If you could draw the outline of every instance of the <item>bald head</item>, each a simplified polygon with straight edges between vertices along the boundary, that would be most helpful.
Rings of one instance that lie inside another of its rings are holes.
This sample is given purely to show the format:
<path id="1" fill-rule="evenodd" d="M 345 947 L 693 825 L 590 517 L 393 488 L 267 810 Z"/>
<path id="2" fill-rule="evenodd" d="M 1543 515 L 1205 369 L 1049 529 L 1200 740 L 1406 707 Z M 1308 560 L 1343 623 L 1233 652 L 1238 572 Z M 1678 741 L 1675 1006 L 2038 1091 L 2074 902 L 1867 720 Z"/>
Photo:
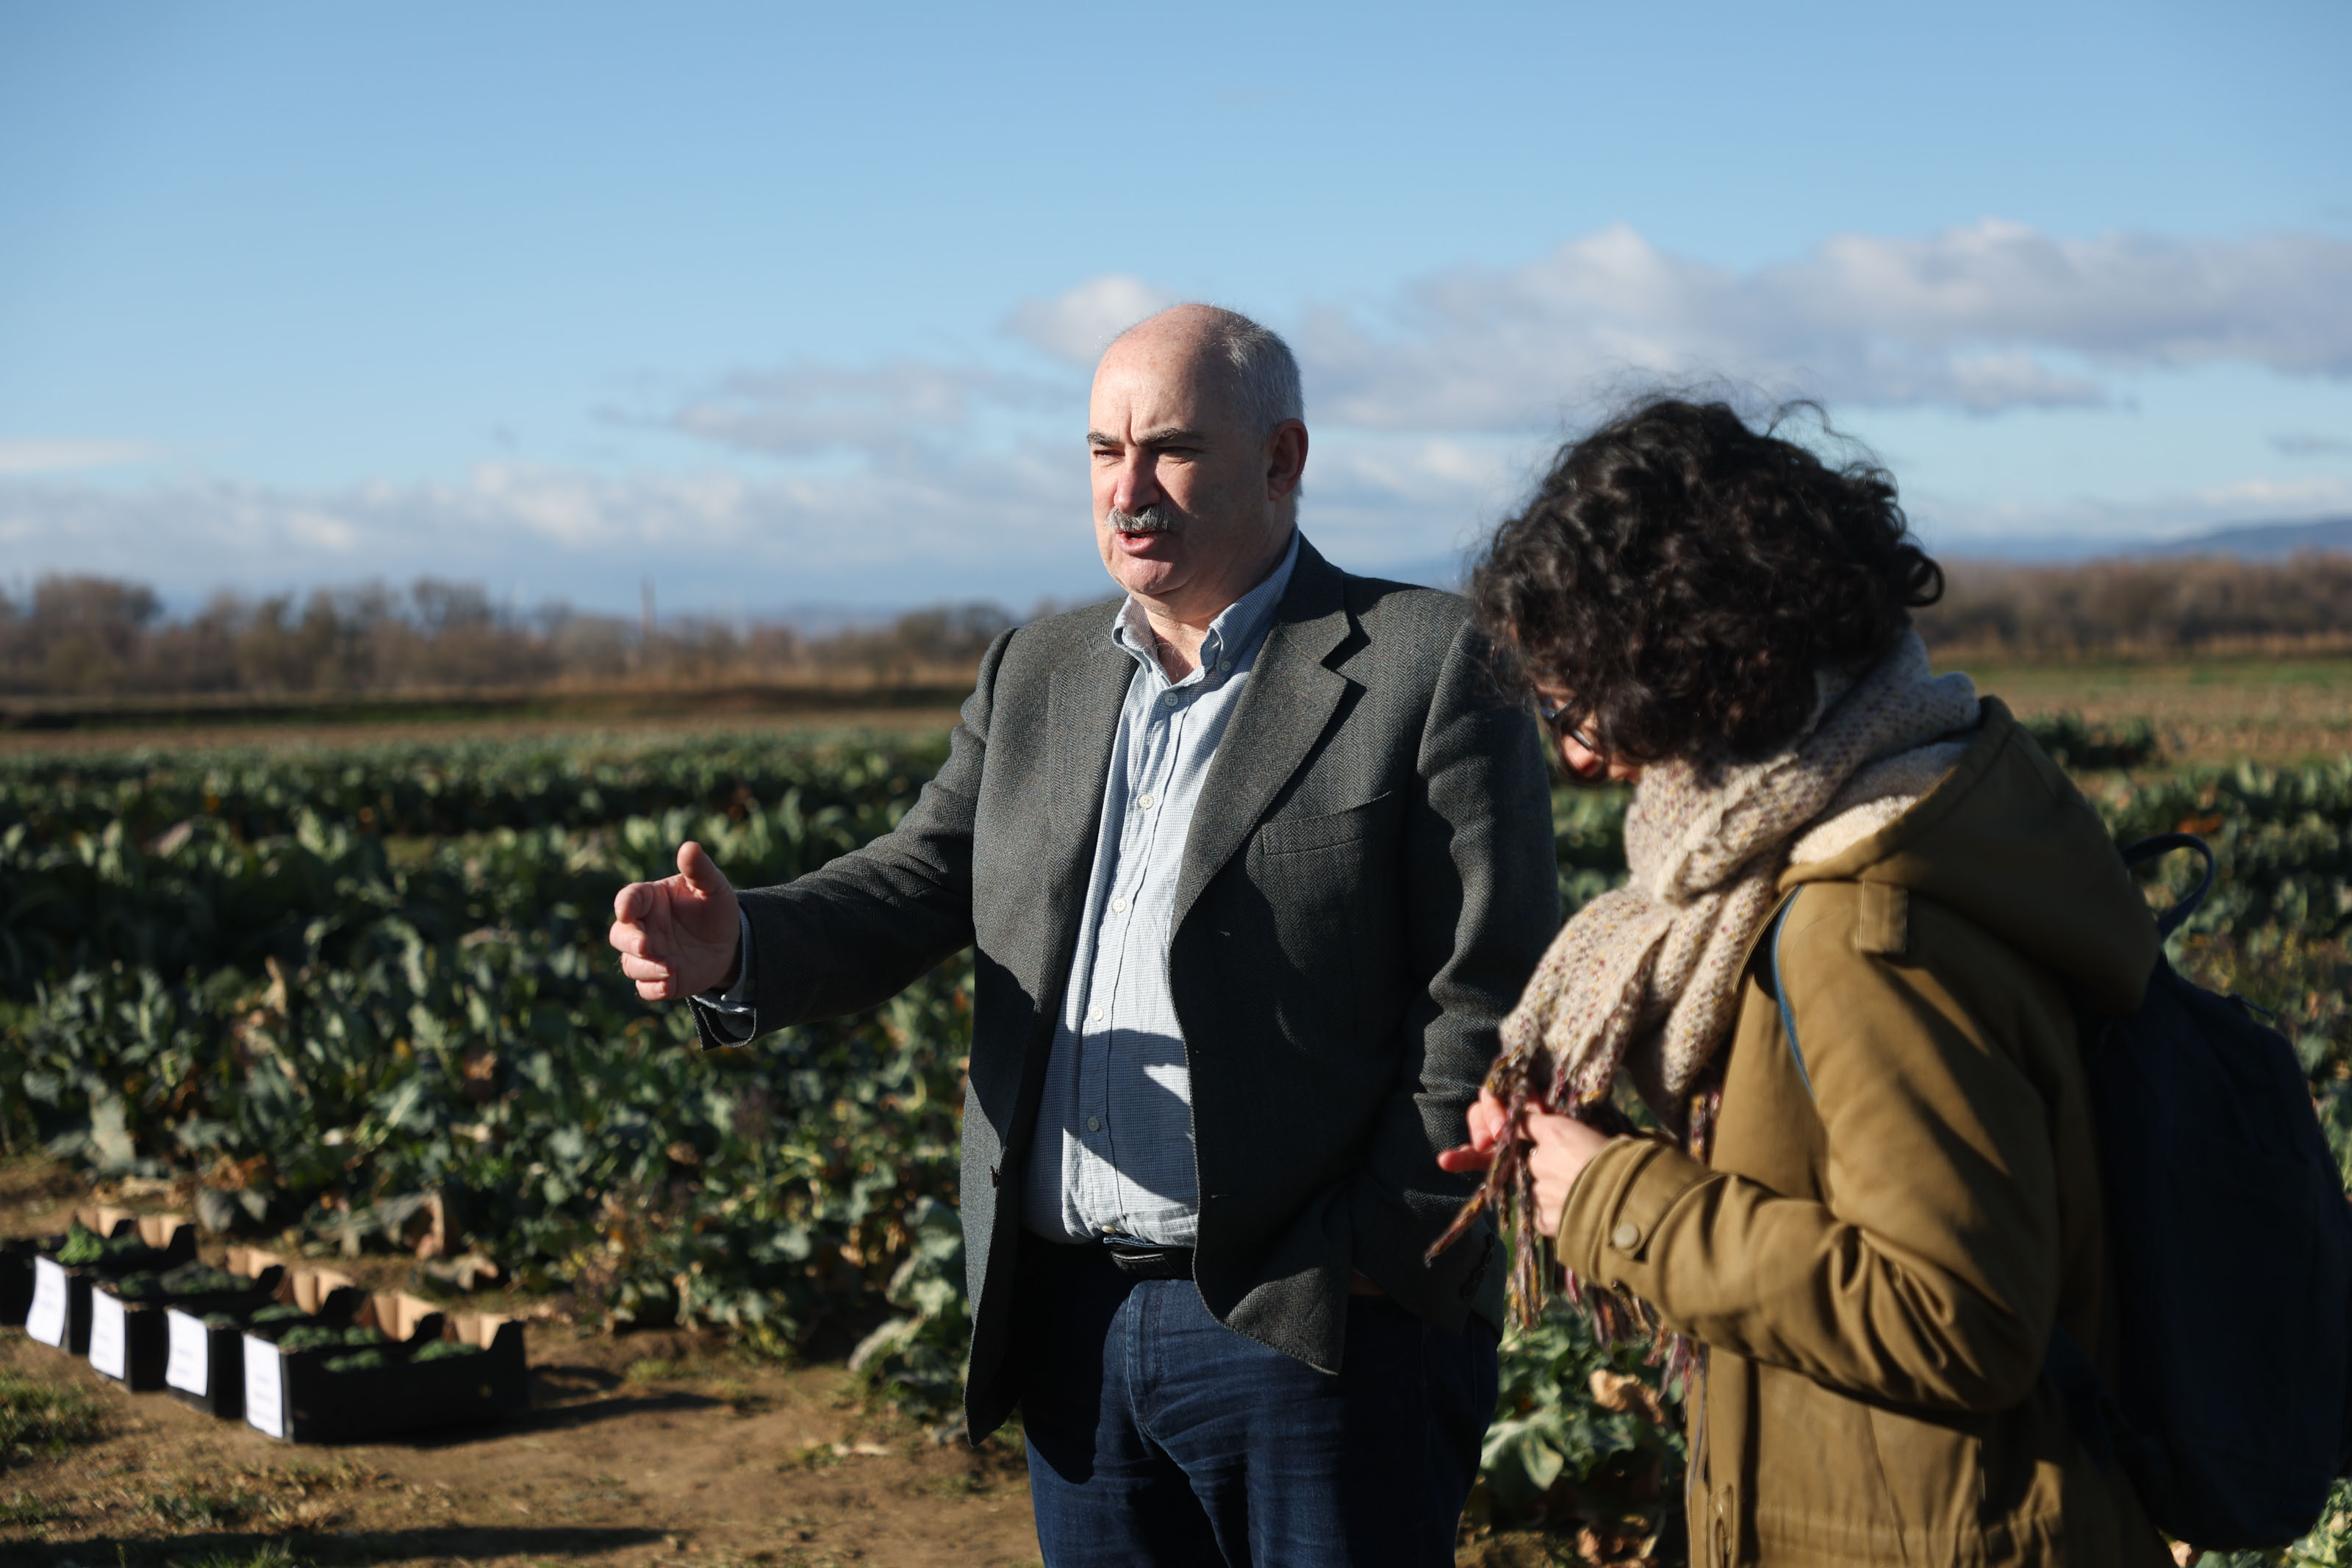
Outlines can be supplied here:
<path id="1" fill-rule="evenodd" d="M 1239 312 L 1202 303 L 1184 303 L 1168 308 L 1124 330 L 1105 350 L 1103 364 L 1123 352 L 1148 353 L 1203 379 L 1227 401 L 1243 427 L 1255 434 L 1269 434 L 1285 421 L 1304 421 L 1299 370 L 1291 350 L 1278 335 Z"/>

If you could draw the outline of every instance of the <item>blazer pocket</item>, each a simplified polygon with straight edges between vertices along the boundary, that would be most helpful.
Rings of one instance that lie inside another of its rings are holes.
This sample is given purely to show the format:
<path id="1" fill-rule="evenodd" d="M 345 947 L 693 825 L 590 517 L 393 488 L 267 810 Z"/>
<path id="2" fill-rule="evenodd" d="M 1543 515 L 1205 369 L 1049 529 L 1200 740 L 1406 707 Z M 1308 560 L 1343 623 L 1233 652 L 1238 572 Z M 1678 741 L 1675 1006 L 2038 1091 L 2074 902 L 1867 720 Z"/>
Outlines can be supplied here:
<path id="1" fill-rule="evenodd" d="M 1300 817 L 1278 817 L 1267 821 L 1258 829 L 1257 842 L 1260 852 L 1266 855 L 1298 853 L 1357 841 L 1369 836 L 1394 791 L 1384 791 L 1381 796 L 1340 810 Z"/>

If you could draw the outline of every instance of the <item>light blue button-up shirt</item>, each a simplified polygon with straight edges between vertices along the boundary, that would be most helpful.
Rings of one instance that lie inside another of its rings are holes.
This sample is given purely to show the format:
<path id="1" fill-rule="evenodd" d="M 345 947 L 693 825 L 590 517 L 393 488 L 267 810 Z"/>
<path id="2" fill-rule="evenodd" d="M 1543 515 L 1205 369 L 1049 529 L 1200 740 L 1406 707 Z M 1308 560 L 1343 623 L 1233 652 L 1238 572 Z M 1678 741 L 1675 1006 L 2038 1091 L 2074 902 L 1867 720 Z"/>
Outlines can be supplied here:
<path id="1" fill-rule="evenodd" d="M 1213 761 L 1295 569 L 1299 545 L 1295 529 L 1290 547 L 1269 577 L 1217 616 L 1204 637 L 1194 671 L 1171 683 L 1157 658 L 1158 643 L 1140 606 L 1130 599 L 1115 613 L 1108 635 L 1137 664 L 1112 748 L 1097 846 L 1075 958 L 1049 1059 L 1038 1125 L 1024 1180 L 1026 1222 L 1040 1235 L 1070 1241 L 1114 1235 L 1168 1246 L 1191 1246 L 1197 1233 L 1197 1194 L 1187 1056 L 1167 974 L 1174 895 L 1192 820 Z M 724 990 L 697 997 L 723 1038 L 749 1037 L 756 986 L 748 915 L 743 915 L 738 970 Z"/>
<path id="2" fill-rule="evenodd" d="M 1198 1204 L 1187 1055 L 1167 976 L 1173 903 L 1189 829 L 1213 761 L 1292 575 L 1299 549 L 1297 532 L 1274 573 L 1215 618 L 1203 639 L 1195 670 L 1171 684 L 1158 661 L 1156 638 L 1137 601 L 1126 601 L 1114 618 L 1109 636 L 1137 664 L 1112 748 L 1096 850 L 1076 955 L 1053 1044 L 1024 1189 L 1026 1224 L 1044 1237 L 1074 1241 L 1115 1235 L 1168 1246 L 1192 1246 L 1197 1233 Z"/>

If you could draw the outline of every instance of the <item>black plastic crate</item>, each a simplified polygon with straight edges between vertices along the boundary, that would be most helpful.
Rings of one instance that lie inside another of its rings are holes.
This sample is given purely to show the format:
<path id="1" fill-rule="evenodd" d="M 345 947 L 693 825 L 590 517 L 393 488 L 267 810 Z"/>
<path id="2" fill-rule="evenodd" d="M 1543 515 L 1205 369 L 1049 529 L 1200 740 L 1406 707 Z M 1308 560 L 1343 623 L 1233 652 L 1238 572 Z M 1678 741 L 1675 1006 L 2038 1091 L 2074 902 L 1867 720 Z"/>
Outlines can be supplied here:
<path id="1" fill-rule="evenodd" d="M 529 1408 L 523 1323 L 516 1320 L 469 1312 L 447 1316 L 415 1297 L 379 1295 L 360 1314 L 361 1321 L 399 1336 L 382 1347 L 391 1359 L 384 1367 L 335 1372 L 325 1364 L 343 1353 L 331 1346 L 289 1353 L 268 1338 L 247 1333 L 243 1341 L 245 1416 L 248 1425 L 281 1441 L 326 1443 L 373 1440 L 413 1431 L 499 1419 Z M 480 1353 L 420 1362 L 417 1353 L 445 1338 L 478 1346 Z"/>
<path id="2" fill-rule="evenodd" d="M 33 1261 L 39 1252 L 39 1241 L 31 1238 L 0 1239 L 0 1326 L 18 1326 L 26 1322 L 34 1291 Z"/>

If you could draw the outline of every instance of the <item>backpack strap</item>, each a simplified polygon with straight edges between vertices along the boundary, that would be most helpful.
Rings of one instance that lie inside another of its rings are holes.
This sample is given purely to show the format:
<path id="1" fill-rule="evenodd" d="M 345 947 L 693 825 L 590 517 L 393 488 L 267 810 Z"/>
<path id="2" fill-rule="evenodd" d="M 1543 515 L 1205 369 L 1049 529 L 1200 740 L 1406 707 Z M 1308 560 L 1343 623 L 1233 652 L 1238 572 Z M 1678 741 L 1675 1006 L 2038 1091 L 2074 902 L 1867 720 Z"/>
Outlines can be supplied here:
<path id="1" fill-rule="evenodd" d="M 1784 900 L 1773 920 L 1767 939 L 1768 964 L 1772 993 L 1778 1007 L 1789 1051 L 1809 1098 L 1817 1100 L 1801 1049 L 1793 1014 L 1782 980 L 1780 966 L 1780 940 L 1789 914 L 1801 889 L 1792 893 Z"/>
<path id="2" fill-rule="evenodd" d="M 2127 870 L 2180 849 L 2194 849 L 2204 858 L 2204 875 L 2197 887 L 2168 908 L 2157 921 L 2159 938 L 2168 938 L 2198 910 L 2216 883 L 2218 869 L 2217 856 L 2202 837 L 2184 832 L 2168 832 L 2140 839 L 2119 852 Z"/>
<path id="3" fill-rule="evenodd" d="M 2116 1458 L 2116 1434 L 2130 1435 L 2116 1404 L 2087 1354 L 2063 1325 L 2053 1323 L 2042 1372 L 2061 1397 L 2071 1428 L 2103 1473 Z M 1798 895 L 1791 892 L 1772 920 L 1765 943 L 1771 992 L 1777 1004 L 1789 1051 L 1809 1097 L 1819 1103 L 1803 1058 L 1792 1009 L 1781 973 L 1780 941 L 1788 915 Z M 2213 856 L 2203 841 L 2187 834 L 2165 834 L 2137 842 L 2123 852 L 2128 866 L 2181 847 L 2193 846 L 2207 855 L 2208 873 L 2204 884 L 2166 914 L 2158 927 L 2167 934 L 2192 914 L 2211 885 Z"/>

